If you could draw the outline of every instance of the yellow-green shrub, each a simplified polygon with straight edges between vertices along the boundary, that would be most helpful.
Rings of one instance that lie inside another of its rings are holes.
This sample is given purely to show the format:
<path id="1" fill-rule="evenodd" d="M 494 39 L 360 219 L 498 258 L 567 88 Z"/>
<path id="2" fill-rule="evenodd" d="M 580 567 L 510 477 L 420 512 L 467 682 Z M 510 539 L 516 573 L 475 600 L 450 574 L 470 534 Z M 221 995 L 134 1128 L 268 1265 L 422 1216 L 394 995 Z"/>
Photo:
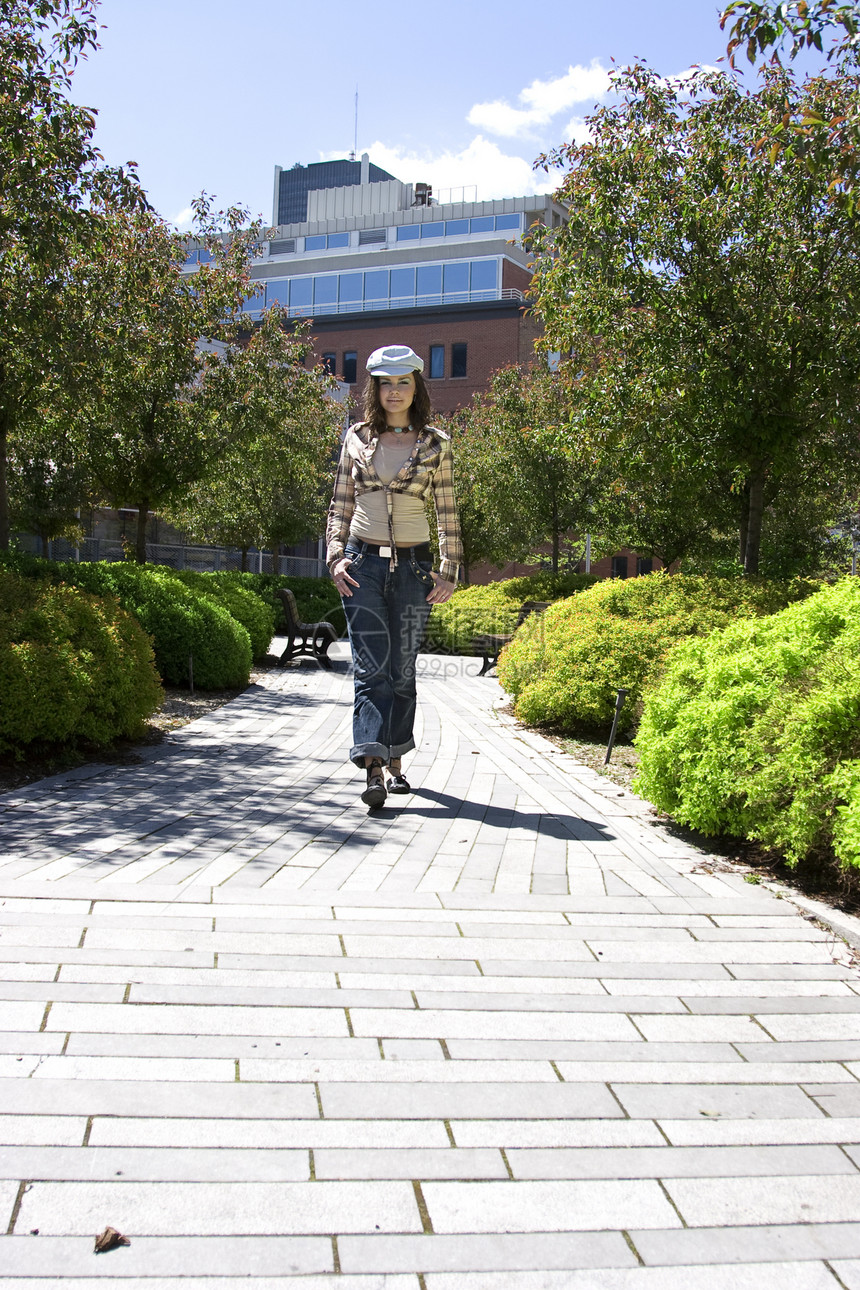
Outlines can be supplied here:
<path id="1" fill-rule="evenodd" d="M 552 601 L 569 596 L 593 584 L 595 579 L 589 575 L 542 573 L 493 582 L 484 586 L 466 586 L 458 589 L 446 604 L 434 606 L 428 623 L 427 640 L 430 647 L 453 653 L 471 653 L 471 639 L 478 635 L 504 635 L 513 631 L 523 601 Z"/>
<path id="2" fill-rule="evenodd" d="M 132 616 L 121 609 L 115 598 L 92 596 L 77 588 L 27 580 L 5 570 L 0 573 L 0 752 L 19 752 L 32 743 L 53 744 L 81 741 L 106 746 L 118 738 L 140 735 L 146 718 L 160 705 L 162 694 L 148 637 Z"/>
<path id="3" fill-rule="evenodd" d="M 810 582 L 781 583 L 759 580 L 709 578 L 661 572 L 630 580 L 609 579 L 550 607 L 542 617 L 529 618 L 500 657 L 498 672 L 501 683 L 515 698 L 516 716 L 529 724 L 566 730 L 579 724 L 606 725 L 612 717 L 617 689 L 627 689 L 625 716 L 631 724 L 645 688 L 655 679 L 671 646 L 687 635 L 703 635 L 736 619 L 772 613 L 794 600 L 810 594 L 818 585 Z"/>
<path id="4" fill-rule="evenodd" d="M 254 659 L 262 659 L 267 653 L 274 633 L 275 617 L 272 605 L 226 573 L 184 571 L 175 571 L 174 576 L 187 586 L 222 605 L 248 632 Z"/>
<path id="5" fill-rule="evenodd" d="M 706 833 L 726 833 L 759 841 L 784 855 L 792 865 L 831 851 L 842 864 L 860 866 L 860 579 L 848 578 L 768 618 L 736 623 L 706 639 L 685 642 L 672 654 L 660 685 L 647 697 L 637 741 L 641 754 L 638 787 L 662 810 Z"/>

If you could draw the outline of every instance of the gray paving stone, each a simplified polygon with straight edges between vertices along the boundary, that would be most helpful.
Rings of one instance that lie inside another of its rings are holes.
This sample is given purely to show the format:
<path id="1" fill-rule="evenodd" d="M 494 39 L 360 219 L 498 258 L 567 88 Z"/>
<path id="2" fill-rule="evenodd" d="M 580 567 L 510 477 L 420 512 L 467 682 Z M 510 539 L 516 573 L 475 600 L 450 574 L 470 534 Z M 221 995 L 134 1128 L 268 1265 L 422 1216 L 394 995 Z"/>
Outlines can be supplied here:
<path id="1" fill-rule="evenodd" d="M 90 1146 L 142 1146 L 196 1148 L 337 1149 L 415 1149 L 430 1151 L 450 1148 L 450 1141 L 442 1120 L 349 1120 L 302 1120 L 285 1118 L 233 1120 L 229 1119 L 99 1116 L 93 1121 L 89 1140 Z"/>
<path id="2" fill-rule="evenodd" d="M 849 1177 L 795 1176 L 789 1177 L 730 1178 L 664 1178 L 663 1183 L 689 1227 L 720 1225 L 728 1227 L 752 1222 L 764 1224 L 843 1222 L 855 1221 L 860 1210 L 860 1175 Z"/>
<path id="3" fill-rule="evenodd" d="M 631 1231 L 630 1235 L 646 1265 L 664 1266 L 694 1264 L 738 1264 L 792 1260 L 814 1260 L 856 1257 L 860 1252 L 860 1226 L 854 1221 L 843 1223 L 817 1223 L 809 1221 L 790 1225 L 747 1225 L 730 1227 L 690 1228 L 679 1231 L 654 1232 L 643 1230 Z"/>
<path id="4" fill-rule="evenodd" d="M 37 1276 L 62 1280 L 66 1286 L 71 1278 L 86 1278 L 102 1284 L 115 1279 L 116 1286 L 133 1286 L 137 1276 L 150 1282 L 159 1277 L 175 1279 L 184 1286 L 186 1277 L 225 1277 L 290 1276 L 328 1272 L 333 1270 L 333 1248 L 329 1237 L 237 1236 L 194 1237 L 186 1236 L 154 1237 L 136 1234 L 130 1246 L 117 1251 L 112 1262 L 93 1258 L 93 1235 L 58 1237 L 41 1232 L 37 1242 L 30 1235 L 0 1237 L 0 1261 L 4 1276 L 20 1275 L 25 1284 Z M 120 1258 L 121 1273 L 116 1262 Z"/>
<path id="5" fill-rule="evenodd" d="M 309 1037 L 292 1037 L 277 1039 L 273 1036 L 257 1036 L 119 1034 L 83 1032 L 69 1035 L 66 1055 L 178 1058 L 229 1058 L 233 1060 L 251 1057 L 305 1058 L 368 1061 L 380 1059 L 379 1048 L 376 1039 Z M 49 1038 L 64 1042 L 64 1037 L 58 1034 Z M 441 1058 L 441 1049 L 435 1044 Z"/>
<path id="6" fill-rule="evenodd" d="M 552 1083 L 509 1085 L 502 1084 L 420 1085 L 360 1085 L 343 1083 L 322 1085 L 320 1092 L 325 1117 L 421 1119 L 432 1118 L 454 1119 L 475 1117 L 537 1119 L 604 1117 L 613 1118 L 622 1116 L 623 1112 L 605 1085 Z"/>
<path id="7" fill-rule="evenodd" d="M 552 1268 L 571 1269 L 579 1267 L 594 1269 L 632 1267 L 637 1261 L 620 1233 L 608 1232 L 536 1232 L 523 1235 L 513 1232 L 487 1235 L 472 1234 L 460 1236 L 439 1235 L 415 1237 L 401 1235 L 383 1236 L 342 1236 L 337 1243 L 344 1272 L 378 1271 L 453 1271 L 458 1278 L 475 1269 L 491 1269 L 495 1275 L 510 1269 Z"/>
<path id="8" fill-rule="evenodd" d="M 422 1189 L 435 1233 L 573 1231 L 642 1228 L 671 1228 L 682 1224 L 656 1182 L 641 1180 L 613 1180 L 591 1179 L 583 1181 L 504 1182 L 484 1185 L 470 1182 L 427 1182 Z"/>
<path id="9" fill-rule="evenodd" d="M 600 1290 L 725 1290 L 728 1285 L 734 1290 L 783 1290 L 787 1285 L 793 1290 L 834 1290 L 836 1283 L 824 1263 L 783 1263 L 776 1264 L 721 1264 L 706 1268 L 701 1267 L 614 1269 L 602 1270 L 598 1284 L 592 1271 L 553 1272 L 555 1271 L 433 1274 L 424 1279 L 428 1290 L 591 1290 L 599 1284 Z"/>
<path id="10" fill-rule="evenodd" d="M 792 1086 L 723 1086 L 716 1084 L 702 1084 L 661 1086 L 618 1082 L 613 1085 L 613 1091 L 632 1118 L 687 1118 L 698 1119 L 719 1116 L 741 1119 L 754 1117 L 771 1118 L 813 1118 L 815 1104 L 799 1088 Z"/>
<path id="11" fill-rule="evenodd" d="M 408 1012 L 378 1009 L 353 1009 L 350 1014 L 354 1033 L 358 1036 L 417 1038 L 423 1037 L 516 1039 L 540 1038 L 620 1040 L 634 1040 L 638 1035 L 631 1022 L 621 1013 L 595 1013 L 583 1011 L 545 1012 L 511 1011 L 506 1010 L 488 1011 L 425 1008 Z"/>
<path id="12" fill-rule="evenodd" d="M 80 1183 L 36 1182 L 22 1200 L 16 1230 L 23 1232 L 39 1227 L 40 1233 L 59 1235 L 85 1234 L 101 1230 L 105 1214 L 111 1214 L 111 1225 L 124 1232 L 143 1231 L 155 1235 L 220 1235 L 227 1233 L 264 1236 L 322 1234 L 336 1232 L 421 1231 L 421 1218 L 409 1183 L 376 1181 L 372 1182 L 320 1182 L 312 1187 L 298 1183 L 174 1183 L 169 1187 L 137 1182 Z"/>
<path id="13" fill-rule="evenodd" d="M 346 1036 L 348 1031 L 345 1013 L 339 1008 L 282 1008 L 243 1006 L 178 1005 L 171 1007 L 144 1004 L 100 1005 L 57 1003 L 50 1013 L 47 1029 L 69 1031 L 93 1030 L 98 1032 L 182 1034 L 197 1033 L 242 1035 L 255 1034 L 305 1036 Z"/>
<path id="14" fill-rule="evenodd" d="M 320 1179 L 507 1179 L 509 1176 L 500 1152 L 489 1148 L 448 1149 L 318 1149 L 314 1151 L 315 1177 Z"/>
<path id="15" fill-rule="evenodd" d="M 860 1116 L 860 1084 L 856 1083 L 841 1085 L 833 1084 L 819 1084 L 807 1083 L 803 1086 L 806 1093 L 832 1117 L 853 1117 Z"/>
<path id="16" fill-rule="evenodd" d="M 489 1146 L 508 1149 L 515 1148 L 599 1148 L 659 1146 L 665 1145 L 665 1137 L 653 1122 L 606 1118 L 561 1120 L 549 1118 L 539 1120 L 451 1120 L 451 1129 L 457 1145 L 461 1147 Z"/>
<path id="17" fill-rule="evenodd" d="M 129 1080 L 38 1080 L 0 1079 L 0 1106 L 9 1114 L 117 1115 L 190 1116 L 206 1113 L 209 1117 L 258 1118 L 318 1118 L 319 1110 L 313 1087 L 309 1085 L 266 1084 L 142 1083 Z"/>
<path id="18" fill-rule="evenodd" d="M 834 1260 L 830 1262 L 835 1273 L 839 1278 L 846 1290 L 860 1290 L 860 1258 L 851 1260 Z"/>
<path id="19" fill-rule="evenodd" d="M 775 1144 L 860 1143 L 860 1118 L 797 1118 L 771 1119 L 763 1116 L 756 1119 L 709 1118 L 697 1121 L 692 1119 L 660 1119 L 660 1128 L 672 1144 L 691 1146 Z"/>
<path id="20" fill-rule="evenodd" d="M 124 1181 L 187 1182 L 243 1181 L 260 1182 L 307 1181 L 310 1175 L 308 1150 L 251 1149 L 219 1150 L 176 1148 L 78 1147 L 21 1146 L 0 1148 L 0 1178 L 60 1181 L 112 1181 L 121 1176 Z M 363 1177 L 375 1175 L 349 1175 Z"/>
<path id="21" fill-rule="evenodd" d="M 741 1176 L 820 1175 L 855 1174 L 852 1164 L 837 1146 L 817 1146 L 688 1148 L 658 1147 L 603 1147 L 599 1150 L 570 1148 L 537 1149 L 507 1149 L 507 1156 L 515 1179 L 660 1178 L 733 1178 Z"/>

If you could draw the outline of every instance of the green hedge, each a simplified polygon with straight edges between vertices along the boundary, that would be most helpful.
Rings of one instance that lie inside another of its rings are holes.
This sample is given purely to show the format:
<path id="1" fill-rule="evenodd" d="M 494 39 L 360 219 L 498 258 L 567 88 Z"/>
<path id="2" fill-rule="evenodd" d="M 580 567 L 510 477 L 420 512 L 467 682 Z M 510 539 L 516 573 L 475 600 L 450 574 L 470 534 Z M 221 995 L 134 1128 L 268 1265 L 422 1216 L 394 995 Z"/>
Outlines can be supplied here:
<path id="1" fill-rule="evenodd" d="M 645 688 L 657 677 L 670 647 L 684 636 L 703 635 L 734 620 L 773 613 L 792 601 L 810 595 L 820 584 L 798 580 L 789 584 L 760 580 L 709 578 L 660 572 L 634 579 L 602 581 L 578 595 L 550 607 L 544 616 L 529 618 L 500 658 L 498 673 L 502 686 L 515 697 L 516 716 L 528 724 L 570 731 L 578 725 L 603 726 L 611 722 L 618 688 L 628 690 L 624 713 L 628 727 L 634 723 Z"/>
<path id="2" fill-rule="evenodd" d="M 145 720 L 158 707 L 163 696 L 154 664 L 152 647 L 140 625 L 111 597 L 90 595 L 78 588 L 25 579 L 8 570 L 0 569 L 0 748 L 1 753 L 19 753 L 30 745 L 84 742 L 105 747 L 120 737 L 134 737 L 142 733 Z"/>
<path id="3" fill-rule="evenodd" d="M 249 634 L 253 658 L 257 660 L 264 658 L 268 652 L 275 629 L 275 615 L 272 606 L 251 588 L 241 584 L 228 573 L 184 571 L 175 571 L 173 575 L 185 585 L 219 603 L 240 623 L 245 627 Z"/>
<path id="4" fill-rule="evenodd" d="M 557 574 L 546 572 L 501 581 L 482 586 L 466 586 L 458 589 L 446 604 L 433 607 L 428 624 L 427 639 L 429 647 L 453 653 L 471 653 L 471 641 L 474 636 L 483 634 L 502 635 L 513 631 L 523 601 L 551 601 L 570 596 L 593 584 L 595 580 L 591 575 Z"/>
<path id="5" fill-rule="evenodd" d="M 266 603 L 274 614 L 275 632 L 282 634 L 286 628 L 282 602 L 277 593 L 280 588 L 290 588 L 295 595 L 300 616 L 303 621 L 314 622 L 325 620 L 331 622 L 342 637 L 346 632 L 346 625 L 339 594 L 329 577 L 303 577 L 273 574 L 230 571 L 215 575 L 218 579 L 251 591 Z"/>
<path id="6" fill-rule="evenodd" d="M 54 581 L 78 585 L 95 594 L 115 595 L 122 606 L 135 616 L 152 638 L 157 668 L 164 683 L 187 686 L 189 679 L 189 657 L 193 656 L 194 685 L 203 689 L 235 688 L 248 684 L 252 658 L 250 638 L 246 629 L 221 605 L 180 582 L 173 571 L 159 566 L 99 562 L 87 563 L 38 561 L 33 570 Z"/>
<path id="7" fill-rule="evenodd" d="M 847 578 L 765 620 L 738 622 L 706 639 L 686 642 L 672 655 L 660 686 L 647 697 L 637 741 L 641 754 L 638 787 L 656 806 L 707 834 L 726 833 L 755 840 L 785 856 L 791 865 L 832 853 L 843 865 L 860 866 L 860 578 Z"/>

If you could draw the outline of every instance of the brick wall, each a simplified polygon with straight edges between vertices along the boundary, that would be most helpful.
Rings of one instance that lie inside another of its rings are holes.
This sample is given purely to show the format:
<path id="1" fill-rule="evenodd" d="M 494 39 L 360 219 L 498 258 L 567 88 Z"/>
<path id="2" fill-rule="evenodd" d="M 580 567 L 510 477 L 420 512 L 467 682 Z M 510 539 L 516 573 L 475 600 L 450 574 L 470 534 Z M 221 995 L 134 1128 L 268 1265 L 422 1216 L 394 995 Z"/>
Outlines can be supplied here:
<path id="1" fill-rule="evenodd" d="M 315 323 L 313 330 L 315 352 L 319 358 L 326 352 L 336 353 L 336 375 L 343 377 L 343 353 L 353 351 L 357 354 L 357 381 L 350 389 L 360 416 L 361 396 L 366 377 L 365 362 L 374 350 L 386 344 L 409 344 L 425 361 L 425 378 L 429 369 L 430 345 L 443 345 L 445 349 L 445 378 L 440 380 L 427 380 L 435 412 L 447 414 L 469 404 L 474 394 L 485 390 L 492 372 L 503 366 L 529 360 L 536 324 L 514 308 L 483 313 L 478 310 L 435 317 L 423 313 L 419 319 L 387 316 L 377 321 L 367 316 L 329 324 Z M 451 378 L 451 345 L 464 342 L 467 346 L 467 374 L 465 378 Z"/>

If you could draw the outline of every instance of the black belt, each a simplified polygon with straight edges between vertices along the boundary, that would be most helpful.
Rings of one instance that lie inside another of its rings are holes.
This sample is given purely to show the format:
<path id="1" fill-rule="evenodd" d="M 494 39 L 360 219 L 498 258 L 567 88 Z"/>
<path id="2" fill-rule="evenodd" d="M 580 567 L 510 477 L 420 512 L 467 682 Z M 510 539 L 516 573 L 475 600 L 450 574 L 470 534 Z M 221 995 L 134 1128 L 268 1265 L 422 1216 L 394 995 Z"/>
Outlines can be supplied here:
<path id="1" fill-rule="evenodd" d="M 390 546 L 373 544 L 356 539 L 349 539 L 347 545 L 347 552 L 351 549 L 357 548 L 361 553 L 391 558 L 392 550 Z M 413 546 L 396 546 L 397 553 L 409 553 L 418 561 L 432 562 L 433 557 L 430 543 L 424 543 Z"/>

